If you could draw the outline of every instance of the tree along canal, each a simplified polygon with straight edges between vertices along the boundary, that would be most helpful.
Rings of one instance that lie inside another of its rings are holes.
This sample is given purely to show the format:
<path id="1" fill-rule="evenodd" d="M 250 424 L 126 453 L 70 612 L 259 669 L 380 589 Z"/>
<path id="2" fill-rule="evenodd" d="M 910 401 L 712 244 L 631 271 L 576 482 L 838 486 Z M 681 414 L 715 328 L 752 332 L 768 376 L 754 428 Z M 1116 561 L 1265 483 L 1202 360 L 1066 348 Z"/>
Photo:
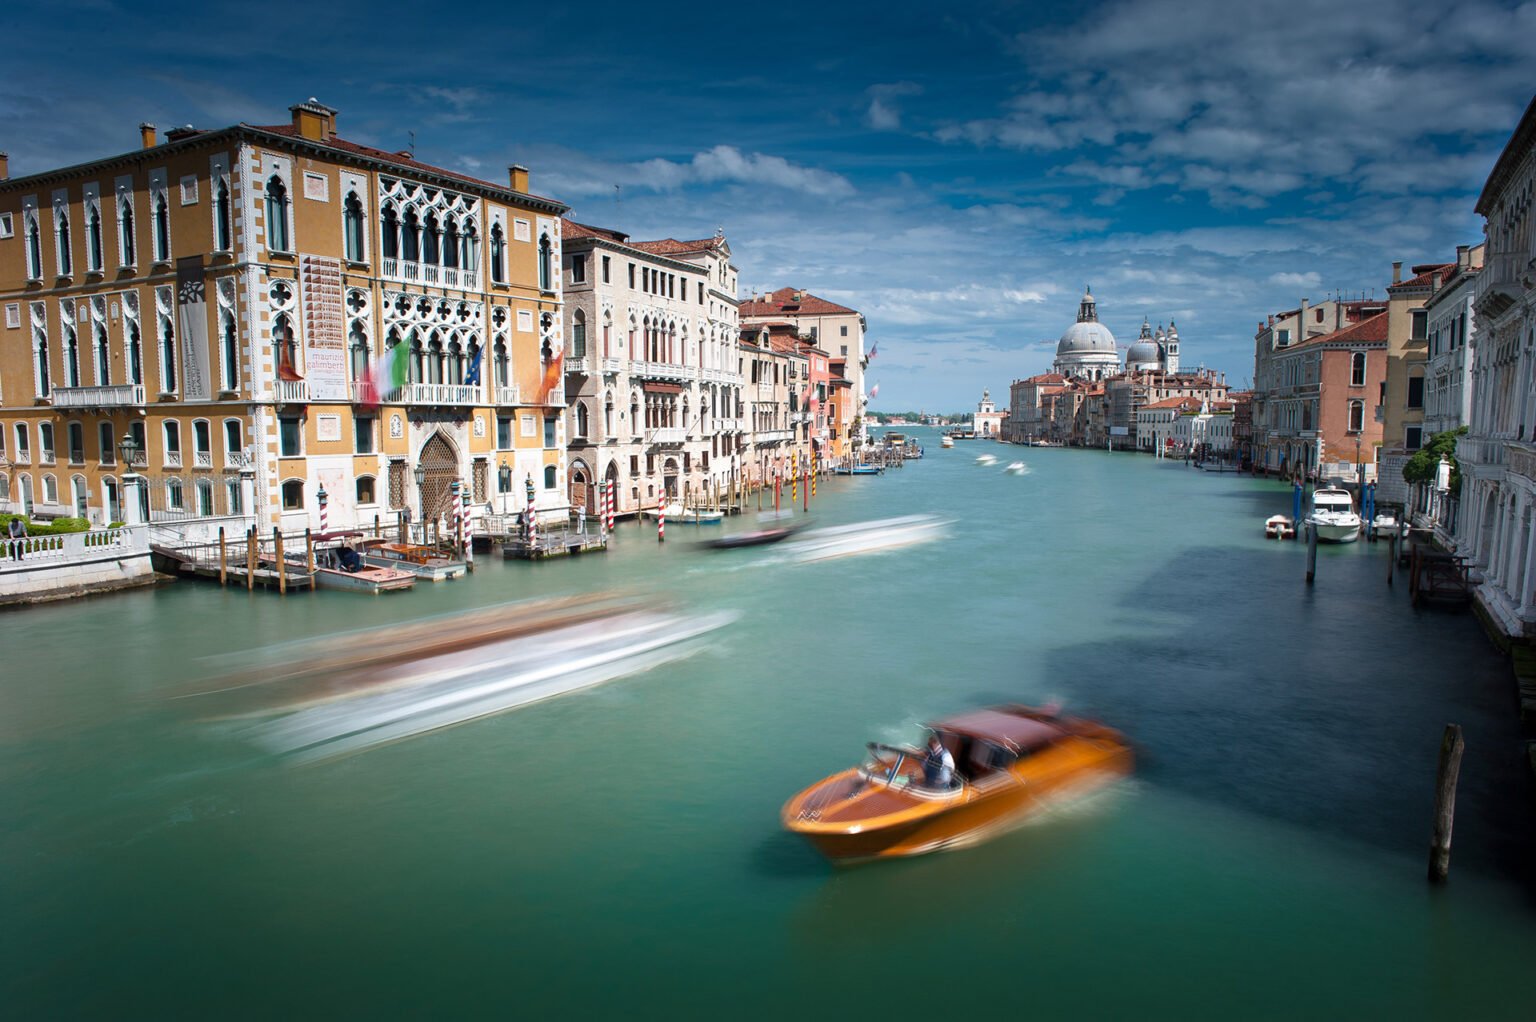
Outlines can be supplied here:
<path id="1" fill-rule="evenodd" d="M 1317 585 L 1304 586 L 1305 544 L 1264 541 L 1263 518 L 1290 510 L 1286 487 L 1132 455 L 963 443 L 943 451 L 929 430 L 927 458 L 881 476 L 821 480 L 811 517 L 821 526 L 923 512 L 951 521 L 942 539 L 889 552 L 802 563 L 775 547 L 710 554 L 692 541 L 722 531 L 671 523 L 663 546 L 650 524 L 622 524 L 609 554 L 533 564 L 484 560 L 472 578 L 378 598 L 329 591 L 280 597 L 189 583 L 0 615 L 5 667 L 0 683 L 0 924 L 4 1002 L 15 1017 L 497 1014 L 667 1016 L 707 1009 L 748 1016 L 1015 1007 L 1049 1017 L 1529 1016 L 1522 988 L 1536 944 L 1530 795 L 1509 668 L 1469 615 L 1410 609 L 1404 584 L 1386 588 L 1384 547 L 1365 544 L 1320 550 Z M 534 596 L 599 591 L 635 592 L 690 612 L 739 611 L 702 655 L 593 689 L 328 762 L 298 768 L 263 758 L 172 696 L 263 647 Z M 971 850 L 836 871 L 778 827 L 778 808 L 796 790 L 857 759 L 866 740 L 912 740 L 919 722 L 981 704 L 1054 700 L 1123 729 L 1138 748 L 1137 776 L 1106 794 Z M 1438 740 L 1448 720 L 1467 732 L 1449 887 L 1424 883 Z"/>

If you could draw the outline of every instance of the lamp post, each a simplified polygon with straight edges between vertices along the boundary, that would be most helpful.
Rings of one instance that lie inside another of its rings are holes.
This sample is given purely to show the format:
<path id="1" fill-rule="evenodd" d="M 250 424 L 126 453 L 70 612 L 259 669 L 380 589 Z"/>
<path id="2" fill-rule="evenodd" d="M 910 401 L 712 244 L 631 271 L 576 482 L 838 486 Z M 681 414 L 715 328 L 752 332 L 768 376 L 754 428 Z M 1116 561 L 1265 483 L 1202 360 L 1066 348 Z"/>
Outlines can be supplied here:
<path id="1" fill-rule="evenodd" d="M 424 544 L 428 541 L 427 528 L 427 521 L 424 485 L 426 476 L 426 468 L 419 463 L 413 472 L 418 489 L 418 497 L 420 524 L 422 532 L 422 540 Z"/>
<path id="2" fill-rule="evenodd" d="M 512 470 L 510 464 L 502 463 L 498 470 L 499 491 L 503 498 L 502 503 L 502 512 L 503 516 L 509 513 L 508 502 L 510 498 Z"/>
<path id="3" fill-rule="evenodd" d="M 123 520 L 125 524 L 132 525 L 141 524 L 142 512 L 138 489 L 142 479 L 133 469 L 134 461 L 141 448 L 132 433 L 125 433 L 118 445 L 125 470 L 122 477 L 123 499 Z"/>

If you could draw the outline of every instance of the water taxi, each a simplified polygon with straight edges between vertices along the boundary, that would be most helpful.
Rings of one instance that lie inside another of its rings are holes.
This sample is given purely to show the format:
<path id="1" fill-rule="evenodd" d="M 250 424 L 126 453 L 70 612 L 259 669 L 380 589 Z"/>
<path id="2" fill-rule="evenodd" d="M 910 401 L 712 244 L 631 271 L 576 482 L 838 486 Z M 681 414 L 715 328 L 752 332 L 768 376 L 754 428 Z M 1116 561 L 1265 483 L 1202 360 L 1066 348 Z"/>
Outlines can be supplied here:
<path id="1" fill-rule="evenodd" d="M 795 796 L 782 808 L 781 819 L 787 830 L 802 835 L 834 863 L 849 863 L 887 857 L 908 856 L 976 844 L 1024 822 L 1030 815 L 1068 796 L 1086 793 L 1132 771 L 1133 754 L 1122 734 L 1097 723 L 1022 705 L 1009 705 L 973 711 L 927 725 L 956 765 L 947 778 L 935 775 L 918 748 L 870 743 L 863 763 L 825 778 Z"/>
<path id="2" fill-rule="evenodd" d="M 1014 461 L 1007 466 L 1004 471 L 1009 474 L 1016 475 L 1023 475 L 1027 473 L 1027 467 L 1023 461 Z"/>
<path id="3" fill-rule="evenodd" d="M 349 530 L 314 534 L 314 561 L 313 584 L 316 588 L 373 593 L 406 590 L 414 587 L 418 577 L 410 572 L 390 567 L 370 566 L 352 545 L 363 537 L 363 532 Z M 296 571 L 306 567 L 302 550 L 287 554 L 287 559 Z"/>
<path id="4" fill-rule="evenodd" d="M 955 445 L 953 437 L 945 435 L 941 437 L 941 448 L 953 448 Z"/>
<path id="5" fill-rule="evenodd" d="M 998 460 L 996 456 L 991 454 L 982 454 L 975 459 L 975 464 L 983 466 L 990 466 L 995 464 Z"/>
<path id="6" fill-rule="evenodd" d="M 1306 522 L 1314 529 L 1319 542 L 1349 543 L 1358 539 L 1362 524 L 1360 517 L 1354 510 L 1350 492 L 1340 487 L 1329 486 L 1316 489 L 1313 495 L 1313 509 Z"/>
<path id="7" fill-rule="evenodd" d="M 422 580 L 436 582 L 461 577 L 467 573 L 467 565 L 465 561 L 448 557 L 435 547 L 423 545 L 370 540 L 362 543 L 359 553 L 362 562 L 371 567 L 389 568 L 410 573 Z"/>

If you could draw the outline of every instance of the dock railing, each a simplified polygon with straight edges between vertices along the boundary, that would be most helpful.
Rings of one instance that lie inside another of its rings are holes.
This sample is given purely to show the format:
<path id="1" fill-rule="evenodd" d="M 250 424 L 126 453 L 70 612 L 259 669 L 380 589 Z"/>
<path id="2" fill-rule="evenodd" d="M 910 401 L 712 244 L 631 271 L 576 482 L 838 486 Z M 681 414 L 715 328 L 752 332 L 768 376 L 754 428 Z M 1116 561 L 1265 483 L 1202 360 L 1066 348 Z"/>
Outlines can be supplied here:
<path id="1" fill-rule="evenodd" d="M 0 568 L 13 567 L 18 564 L 35 565 L 40 563 L 61 564 L 89 561 L 116 554 L 127 556 L 146 553 L 148 549 L 147 529 L 141 525 L 14 539 L 0 539 L 0 549 L 4 553 L 5 561 Z"/>

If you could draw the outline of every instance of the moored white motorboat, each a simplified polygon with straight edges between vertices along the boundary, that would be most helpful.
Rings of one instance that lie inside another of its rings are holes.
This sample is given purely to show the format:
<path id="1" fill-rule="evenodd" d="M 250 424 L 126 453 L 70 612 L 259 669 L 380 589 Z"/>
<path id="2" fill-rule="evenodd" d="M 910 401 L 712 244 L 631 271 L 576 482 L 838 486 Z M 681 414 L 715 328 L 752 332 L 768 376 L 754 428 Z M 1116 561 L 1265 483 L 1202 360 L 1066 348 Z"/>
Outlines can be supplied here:
<path id="1" fill-rule="evenodd" d="M 1265 537 L 1272 539 L 1294 539 L 1296 532 L 1294 522 L 1289 516 L 1276 514 L 1265 520 Z"/>
<path id="2" fill-rule="evenodd" d="M 1383 512 L 1376 515 L 1371 524 L 1371 529 L 1376 536 L 1388 536 L 1397 531 L 1400 524 L 1396 516 L 1389 512 Z"/>
<path id="3" fill-rule="evenodd" d="M 1313 509 L 1307 520 L 1320 542 L 1346 543 L 1358 540 L 1361 527 L 1361 518 L 1354 510 L 1350 493 L 1342 487 L 1319 487 L 1313 494 Z"/>

